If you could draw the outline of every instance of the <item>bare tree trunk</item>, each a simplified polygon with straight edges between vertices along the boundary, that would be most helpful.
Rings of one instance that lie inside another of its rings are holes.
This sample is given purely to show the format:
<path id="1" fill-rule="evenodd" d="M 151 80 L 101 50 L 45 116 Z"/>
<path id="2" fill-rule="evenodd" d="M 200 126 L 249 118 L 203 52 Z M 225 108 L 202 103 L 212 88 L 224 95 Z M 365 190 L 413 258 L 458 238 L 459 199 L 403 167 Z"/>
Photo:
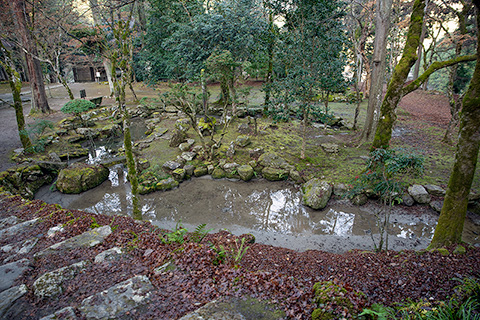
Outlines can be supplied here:
<path id="1" fill-rule="evenodd" d="M 390 25 L 390 16 L 392 8 L 393 0 L 378 0 L 376 6 L 376 27 L 374 45 L 374 50 L 371 75 L 370 77 L 371 81 L 367 111 L 367 115 L 361 137 L 361 141 L 370 141 L 375 128 L 375 114 L 378 113 L 382 99 L 384 79 L 385 77 L 386 42 Z"/>
<path id="2" fill-rule="evenodd" d="M 147 29 L 146 24 L 147 26 L 147 20 L 145 12 L 145 7 L 144 0 L 137 0 L 136 3 L 137 12 L 138 16 L 140 29 L 143 31 L 146 31 Z"/>
<path id="3" fill-rule="evenodd" d="M 461 117 L 459 141 L 457 147 L 455 161 L 450 177 L 444 202 L 434 236 L 429 247 L 434 248 L 442 247 L 461 242 L 462 233 L 467 209 L 469 195 L 475 172 L 480 144 L 480 109 L 479 105 L 480 89 L 480 41 L 480 37 L 477 33 L 477 59 L 476 65 L 472 79 L 463 100 L 463 108 Z M 480 0 L 473 0 L 477 10 L 477 27 L 480 31 Z"/>
<path id="4" fill-rule="evenodd" d="M 110 94 L 113 95 L 114 91 L 114 82 L 112 76 L 112 64 L 109 58 L 104 57 L 102 60 L 102 62 L 104 66 L 108 81 L 110 90 Z"/>
<path id="5" fill-rule="evenodd" d="M 273 15 L 271 12 L 269 15 L 269 41 L 267 49 L 268 55 L 268 64 L 265 85 L 266 83 L 265 89 L 264 110 L 264 114 L 266 114 L 268 110 L 268 104 L 270 103 L 271 91 L 271 86 L 273 74 L 273 60 L 274 56 L 275 38 L 273 19 Z"/>
<path id="6" fill-rule="evenodd" d="M 25 3 L 23 0 L 11 0 L 9 3 L 15 17 L 15 22 L 23 47 L 26 52 L 25 56 L 28 69 L 30 83 L 35 109 L 39 110 L 44 113 L 51 111 L 47 99 L 40 62 L 36 57 L 38 56 L 37 49 L 30 33 L 27 23 Z"/>
<path id="7" fill-rule="evenodd" d="M 425 0 L 415 0 L 412 13 L 406 41 L 401 60 L 395 68 L 388 86 L 387 91 L 382 103 L 380 113 L 380 118 L 376 130 L 374 140 L 372 144 L 372 149 L 377 148 L 388 148 L 390 142 L 393 126 L 396 119 L 396 108 L 402 96 L 402 90 L 410 70 L 417 58 L 417 50 L 420 43 L 420 38 L 422 30 L 424 12 Z"/>

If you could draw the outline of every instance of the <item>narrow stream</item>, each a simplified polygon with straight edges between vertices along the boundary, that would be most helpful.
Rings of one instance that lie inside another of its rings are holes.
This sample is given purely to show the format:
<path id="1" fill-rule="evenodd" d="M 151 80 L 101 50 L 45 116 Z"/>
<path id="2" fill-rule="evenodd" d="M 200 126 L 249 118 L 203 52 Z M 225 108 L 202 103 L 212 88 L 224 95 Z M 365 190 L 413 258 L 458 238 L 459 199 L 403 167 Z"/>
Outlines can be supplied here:
<path id="1" fill-rule="evenodd" d="M 166 192 L 157 192 L 140 197 L 143 218 L 162 228 L 171 229 L 180 221 L 189 230 L 194 230 L 197 225 L 204 223 L 215 231 L 226 229 L 235 234 L 252 233 L 260 243 L 275 245 L 302 251 L 316 249 L 334 252 L 344 252 L 351 249 L 373 250 L 372 232 L 377 238 L 376 218 L 374 213 L 380 209 L 375 206 L 354 207 L 344 200 L 330 201 L 329 206 L 323 210 L 313 210 L 301 204 L 301 191 L 293 185 L 286 182 L 271 182 L 259 180 L 249 182 L 222 180 L 213 180 L 207 176 L 183 182 L 179 188 Z M 68 195 L 50 191 L 48 186 L 44 186 L 35 197 L 50 203 L 57 203 L 66 208 L 82 210 L 102 214 L 132 214 L 130 187 L 126 180 L 126 170 L 121 164 L 110 168 L 110 178 L 98 187 L 78 195 Z M 396 206 L 391 216 L 389 230 L 389 248 L 396 250 L 426 248 L 433 234 L 438 216 L 431 210 L 421 214 L 413 214 Z M 473 244 L 480 244 L 480 227 L 467 219 L 464 232 L 463 239 Z"/>

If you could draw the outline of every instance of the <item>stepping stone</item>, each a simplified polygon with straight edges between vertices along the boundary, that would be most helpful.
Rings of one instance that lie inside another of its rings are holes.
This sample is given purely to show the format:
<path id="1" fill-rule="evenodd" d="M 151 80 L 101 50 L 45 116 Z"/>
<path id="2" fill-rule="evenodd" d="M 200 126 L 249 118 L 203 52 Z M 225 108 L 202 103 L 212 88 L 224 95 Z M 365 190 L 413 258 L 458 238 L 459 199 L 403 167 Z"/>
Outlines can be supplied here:
<path id="1" fill-rule="evenodd" d="M 4 246 L 0 248 L 0 251 L 11 254 L 10 256 L 5 259 L 4 259 L 3 263 L 7 263 L 16 259 L 18 255 L 26 254 L 28 253 L 34 248 L 38 241 L 38 238 L 32 238 L 22 242 L 18 242 L 13 244 L 9 244 Z"/>
<path id="2" fill-rule="evenodd" d="M 0 266 L 0 292 L 12 287 L 14 283 L 31 265 L 30 261 L 27 259 L 23 259 L 18 261 L 9 263 L 4 265 Z"/>
<path id="3" fill-rule="evenodd" d="M 120 256 L 123 253 L 121 249 L 122 248 L 116 247 L 109 249 L 100 253 L 95 257 L 94 262 L 98 264 L 98 263 L 102 263 L 106 261 L 110 261 L 114 260 Z"/>
<path id="4" fill-rule="evenodd" d="M 0 230 L 0 238 L 4 238 L 16 235 L 26 229 L 34 225 L 39 219 L 40 218 L 36 218 L 31 220 L 16 224 L 12 226 L 5 229 Z"/>
<path id="5" fill-rule="evenodd" d="M 26 285 L 22 284 L 22 285 L 14 287 L 11 288 L 0 293 L 0 317 L 1 319 L 17 299 L 21 298 L 28 290 Z"/>
<path id="6" fill-rule="evenodd" d="M 20 219 L 15 216 L 11 216 L 1 219 L 0 220 L 0 229 L 4 229 L 16 224 L 18 224 L 20 221 Z"/>
<path id="7" fill-rule="evenodd" d="M 107 225 L 83 233 L 79 235 L 61 242 L 57 243 L 42 251 L 34 255 L 35 258 L 37 258 L 57 252 L 75 249 L 76 248 L 86 248 L 95 246 L 103 242 L 106 237 L 112 233 L 111 227 Z"/>
<path id="8" fill-rule="evenodd" d="M 252 298 L 247 298 L 244 300 L 237 298 L 231 298 L 233 299 L 215 300 L 207 304 L 193 312 L 182 317 L 178 320 L 202 320 L 206 319 L 213 320 L 221 320 L 225 319 L 234 320 L 254 320 L 258 319 L 271 320 L 283 319 L 285 315 L 283 311 L 279 310 L 276 310 L 266 303 Z"/>
<path id="9" fill-rule="evenodd" d="M 149 301 L 150 297 L 150 293 L 154 288 L 149 279 L 145 276 L 135 276 L 108 289 L 87 298 L 83 301 L 79 309 L 87 319 L 113 319 L 123 315 L 127 312 Z"/>
<path id="10" fill-rule="evenodd" d="M 83 270 L 88 263 L 88 261 L 83 261 L 64 267 L 58 269 L 50 272 L 45 273 L 36 280 L 33 285 L 34 294 L 38 297 L 43 298 L 47 298 L 59 295 L 59 294 L 63 293 L 63 289 L 62 285 L 63 283 L 72 279 L 80 272 Z"/>
<path id="11" fill-rule="evenodd" d="M 78 319 L 72 307 L 66 307 L 48 316 L 40 318 L 40 320 L 74 320 Z"/>

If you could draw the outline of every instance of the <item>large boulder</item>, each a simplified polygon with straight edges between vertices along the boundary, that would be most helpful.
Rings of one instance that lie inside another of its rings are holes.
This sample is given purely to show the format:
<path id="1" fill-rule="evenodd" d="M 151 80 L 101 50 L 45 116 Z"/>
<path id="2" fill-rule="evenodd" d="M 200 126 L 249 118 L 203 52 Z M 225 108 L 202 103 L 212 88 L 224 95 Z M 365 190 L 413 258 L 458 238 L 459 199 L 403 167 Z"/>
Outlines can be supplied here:
<path id="1" fill-rule="evenodd" d="M 408 188 L 408 192 L 417 203 L 422 204 L 426 204 L 430 202 L 431 198 L 430 194 L 427 191 L 422 185 L 414 184 L 416 185 L 413 185 Z"/>
<path id="2" fill-rule="evenodd" d="M 56 184 L 57 189 L 62 193 L 73 194 L 77 194 L 93 188 L 99 185 L 107 179 L 109 175 L 109 169 L 100 164 L 94 164 L 76 163 L 60 171 Z"/>
<path id="3" fill-rule="evenodd" d="M 326 181 L 315 178 L 315 179 L 310 180 L 304 184 L 302 188 L 303 194 L 303 204 L 317 210 L 318 209 L 323 209 L 327 204 L 331 196 L 333 187 Z"/>

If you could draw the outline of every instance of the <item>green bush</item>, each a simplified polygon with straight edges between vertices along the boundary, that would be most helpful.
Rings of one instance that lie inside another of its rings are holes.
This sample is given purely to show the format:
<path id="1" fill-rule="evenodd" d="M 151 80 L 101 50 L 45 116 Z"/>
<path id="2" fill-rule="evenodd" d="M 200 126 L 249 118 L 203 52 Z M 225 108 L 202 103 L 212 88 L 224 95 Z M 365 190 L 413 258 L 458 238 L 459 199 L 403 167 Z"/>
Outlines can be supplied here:
<path id="1" fill-rule="evenodd" d="M 83 112 L 87 111 L 96 107 L 96 105 L 92 102 L 88 100 L 80 99 L 73 99 L 75 100 L 71 100 L 64 105 L 61 109 L 62 112 L 68 114 L 72 114 L 77 115 Z"/>

